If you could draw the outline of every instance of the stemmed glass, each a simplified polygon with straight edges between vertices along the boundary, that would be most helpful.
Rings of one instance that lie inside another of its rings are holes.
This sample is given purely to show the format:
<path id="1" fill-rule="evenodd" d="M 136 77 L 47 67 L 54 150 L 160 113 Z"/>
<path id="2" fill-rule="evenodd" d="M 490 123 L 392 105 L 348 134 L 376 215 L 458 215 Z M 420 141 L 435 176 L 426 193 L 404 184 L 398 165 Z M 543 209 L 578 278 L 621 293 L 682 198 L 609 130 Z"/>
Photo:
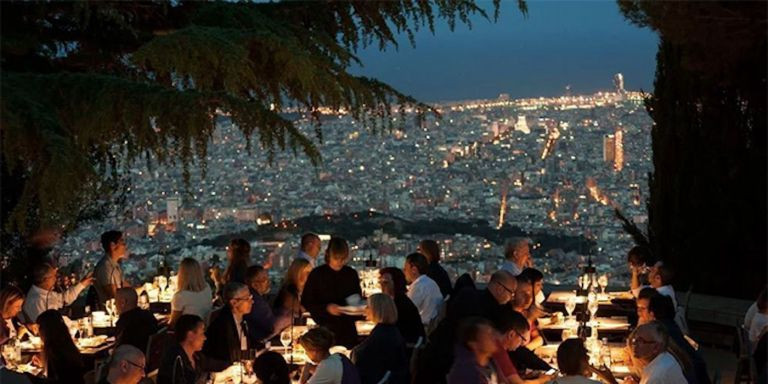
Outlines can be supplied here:
<path id="1" fill-rule="evenodd" d="M 285 330 L 281 332 L 280 339 L 280 340 L 287 352 L 288 346 L 291 344 L 292 340 L 292 336 L 290 330 Z"/>
<path id="2" fill-rule="evenodd" d="M 601 288 L 602 293 L 604 296 L 605 292 L 606 287 L 607 289 L 608 281 L 608 276 L 604 274 L 605 275 L 601 275 L 598 279 L 598 283 Z"/>
<path id="3" fill-rule="evenodd" d="M 565 304 L 565 309 L 568 316 L 569 318 L 571 315 L 574 311 L 576 307 L 576 300 L 574 297 L 570 297 Z"/>
<path id="4" fill-rule="evenodd" d="M 587 308 L 590 313 L 590 318 L 593 319 L 594 319 L 595 316 L 599 306 L 599 304 L 597 300 L 593 300 L 595 301 L 590 301 L 588 304 L 588 308 Z"/>

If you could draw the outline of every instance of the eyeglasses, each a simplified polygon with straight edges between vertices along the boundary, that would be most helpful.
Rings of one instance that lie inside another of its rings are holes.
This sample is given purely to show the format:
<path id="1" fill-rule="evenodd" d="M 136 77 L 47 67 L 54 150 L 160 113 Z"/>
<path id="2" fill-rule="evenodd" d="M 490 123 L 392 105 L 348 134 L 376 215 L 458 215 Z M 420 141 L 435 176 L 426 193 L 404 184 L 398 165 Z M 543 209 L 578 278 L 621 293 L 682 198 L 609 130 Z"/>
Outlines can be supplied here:
<path id="1" fill-rule="evenodd" d="M 143 373 L 145 369 L 145 365 L 140 365 L 129 360 L 123 360 L 133 366 L 139 368 Z"/>
<path id="2" fill-rule="evenodd" d="M 244 298 L 233 298 L 233 300 L 238 301 L 252 301 L 253 299 L 253 295 L 249 294 L 248 297 Z"/>
<path id="3" fill-rule="evenodd" d="M 513 299 L 514 299 L 516 295 L 515 291 L 511 290 L 503 284 L 499 282 L 496 282 L 496 284 L 500 286 L 510 294 Z"/>
<path id="4" fill-rule="evenodd" d="M 520 337 L 523 342 L 523 344 L 527 344 L 529 342 L 528 338 L 527 338 L 521 333 L 518 330 L 514 329 L 512 330 Z"/>

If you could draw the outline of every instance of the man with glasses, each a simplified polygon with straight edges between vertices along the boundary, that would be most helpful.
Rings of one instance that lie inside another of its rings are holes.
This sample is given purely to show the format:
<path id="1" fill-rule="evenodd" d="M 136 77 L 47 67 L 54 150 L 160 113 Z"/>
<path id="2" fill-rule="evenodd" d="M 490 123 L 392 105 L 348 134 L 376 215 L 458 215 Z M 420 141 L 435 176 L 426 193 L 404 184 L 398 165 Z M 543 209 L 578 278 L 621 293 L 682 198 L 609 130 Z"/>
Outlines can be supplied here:
<path id="1" fill-rule="evenodd" d="M 516 279 L 509 272 L 502 270 L 493 274 L 486 288 L 481 290 L 471 289 L 463 289 L 449 304 L 446 316 L 429 336 L 430 342 L 426 349 L 424 358 L 415 375 L 418 382 L 441 383 L 445 382 L 445 376 L 450 368 L 453 361 L 454 342 L 457 328 L 462 319 L 470 317 L 480 317 L 494 321 L 503 315 L 504 308 L 514 299 L 517 286 Z"/>
<path id="2" fill-rule="evenodd" d="M 48 263 L 42 263 L 35 267 L 32 274 L 33 281 L 33 285 L 28 292 L 23 305 L 23 314 L 27 319 L 22 319 L 26 323 L 34 323 L 39 314 L 49 309 L 60 309 L 74 302 L 82 291 L 92 283 L 93 279 L 90 274 L 85 277 L 77 284 L 71 287 L 62 293 L 53 291 L 57 278 L 57 269 Z"/>
<path id="3" fill-rule="evenodd" d="M 203 353 L 207 356 L 231 364 L 241 358 L 243 352 L 260 346 L 249 337 L 249 330 L 244 316 L 250 312 L 253 304 L 253 298 L 247 286 L 241 283 L 232 282 L 225 285 L 223 291 L 223 298 L 226 305 L 212 316 L 213 319 L 206 333 L 207 339 L 203 348 Z"/>
<path id="4" fill-rule="evenodd" d="M 119 346 L 114 350 L 109 362 L 107 375 L 100 380 L 97 384 L 137 384 L 145 377 L 145 367 L 146 363 L 144 354 L 137 348 L 128 344 Z"/>
<path id="5" fill-rule="evenodd" d="M 668 335 L 663 325 L 656 321 L 638 326 L 629 339 L 629 344 L 633 358 L 643 367 L 638 381 L 633 377 L 626 378 L 624 383 L 656 384 L 669 383 L 687 383 L 686 379 L 679 363 L 667 350 L 668 344 Z"/>
<path id="6" fill-rule="evenodd" d="M 543 374 L 532 380 L 523 380 L 520 376 L 515 366 L 512 361 L 510 353 L 519 349 L 529 341 L 530 335 L 529 324 L 525 316 L 507 306 L 504 310 L 503 315 L 498 318 L 495 323 L 495 328 L 499 334 L 497 342 L 498 346 L 498 350 L 493 356 L 493 361 L 500 376 L 505 377 L 507 383 L 515 384 L 524 383 L 545 383 L 553 377 Z"/>

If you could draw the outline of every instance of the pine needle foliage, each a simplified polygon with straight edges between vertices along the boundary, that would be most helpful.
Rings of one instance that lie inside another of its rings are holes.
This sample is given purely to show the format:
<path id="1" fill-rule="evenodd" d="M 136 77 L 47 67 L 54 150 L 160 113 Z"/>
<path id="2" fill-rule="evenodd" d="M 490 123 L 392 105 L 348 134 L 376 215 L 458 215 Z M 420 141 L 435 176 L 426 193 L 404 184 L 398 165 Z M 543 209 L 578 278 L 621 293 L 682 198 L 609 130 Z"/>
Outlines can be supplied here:
<path id="1" fill-rule="evenodd" d="M 248 140 L 249 149 L 265 152 L 270 160 L 277 151 L 289 150 L 307 156 L 315 166 L 322 160 L 316 144 L 322 140 L 320 109 L 345 110 L 362 121 L 372 121 L 371 130 L 392 129 L 392 121 L 410 107 L 421 117 L 435 110 L 380 81 L 348 73 L 352 65 L 361 63 L 355 54 L 362 47 L 398 48 L 397 36 L 404 33 L 413 44 L 414 32 L 424 27 L 434 32 L 435 21 L 444 20 L 453 28 L 458 23 L 470 25 L 470 16 L 477 14 L 490 18 L 473 0 L 441 0 L 222 2 L 156 1 L 6 1 L 0 4 L 1 19 L 2 118 L 3 230 L 26 234 L 40 227 L 69 225 L 94 203 L 108 201 L 130 165 L 142 160 L 181 164 L 188 181 L 192 165 L 205 170 L 206 147 L 214 130 L 216 115 L 227 114 Z M 285 117 L 288 110 L 308 116 L 315 124 L 314 134 L 307 136 Z M 493 0 L 494 17 L 498 14 L 499 0 Z"/>

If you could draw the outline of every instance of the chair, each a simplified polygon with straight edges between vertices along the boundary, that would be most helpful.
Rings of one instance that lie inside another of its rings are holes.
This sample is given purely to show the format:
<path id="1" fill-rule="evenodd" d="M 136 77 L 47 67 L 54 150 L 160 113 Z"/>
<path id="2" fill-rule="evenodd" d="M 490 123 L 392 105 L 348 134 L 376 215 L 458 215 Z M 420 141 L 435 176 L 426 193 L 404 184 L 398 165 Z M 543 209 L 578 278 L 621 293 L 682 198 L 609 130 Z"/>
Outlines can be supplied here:
<path id="1" fill-rule="evenodd" d="M 171 342 L 172 336 L 173 334 L 169 332 L 167 327 L 163 327 L 157 332 L 149 337 L 148 343 L 145 356 L 146 356 L 146 363 L 145 372 L 151 372 L 159 368 L 162 359 L 162 355 L 166 348 Z"/>
<path id="2" fill-rule="evenodd" d="M 751 356 L 751 349 L 747 331 L 741 324 L 736 324 L 736 350 L 737 360 L 736 371 L 734 380 L 734 384 L 737 384 L 743 382 L 749 383 L 753 382 L 753 360 Z"/>
<path id="3" fill-rule="evenodd" d="M 389 383 L 390 378 L 391 374 L 391 371 L 388 370 L 384 375 L 381 380 L 378 381 L 377 384 L 385 384 Z"/>

